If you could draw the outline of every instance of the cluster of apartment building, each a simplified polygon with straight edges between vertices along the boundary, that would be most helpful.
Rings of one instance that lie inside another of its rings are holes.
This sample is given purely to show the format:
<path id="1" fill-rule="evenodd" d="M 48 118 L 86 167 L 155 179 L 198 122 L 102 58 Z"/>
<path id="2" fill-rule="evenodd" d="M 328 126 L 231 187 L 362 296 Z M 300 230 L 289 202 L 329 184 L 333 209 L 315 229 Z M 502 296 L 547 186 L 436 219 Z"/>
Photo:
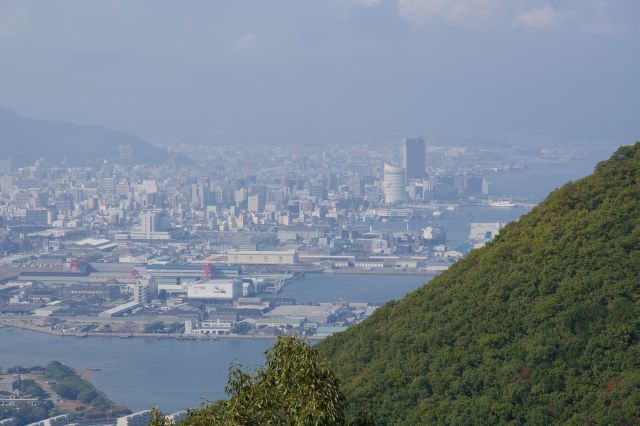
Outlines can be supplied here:
<path id="1" fill-rule="evenodd" d="M 64 248 L 66 241 L 88 236 L 108 239 L 110 243 L 101 249 L 108 250 L 115 244 L 170 244 L 200 239 L 219 240 L 243 251 L 279 247 L 291 242 L 301 242 L 313 248 L 340 251 L 344 246 L 338 231 L 356 225 L 369 219 L 387 217 L 392 207 L 438 200 L 450 202 L 488 193 L 488 181 L 465 168 L 461 170 L 433 168 L 431 176 L 427 175 L 427 151 L 424 138 L 408 138 L 403 141 L 401 158 L 373 149 L 355 148 L 346 153 L 323 151 L 308 154 L 280 151 L 261 162 L 249 161 L 236 151 L 211 152 L 195 159 L 195 167 L 136 165 L 105 162 L 101 167 L 64 167 L 39 160 L 32 165 L 16 167 L 7 159 L 0 161 L 0 226 L 11 231 L 0 234 L 0 253 L 16 253 L 28 251 L 57 251 Z M 374 251 L 394 251 L 394 233 L 379 232 L 376 236 L 388 242 L 388 248 L 377 246 Z M 421 230 L 411 229 L 407 233 L 419 241 Z"/>
<path id="2" fill-rule="evenodd" d="M 51 319 L 52 328 L 65 329 L 56 319 L 84 317 L 97 320 L 99 324 L 79 328 L 92 332 L 110 329 L 101 322 L 132 316 L 180 324 L 191 334 L 230 334 L 232 329 L 275 330 L 286 328 L 312 333 L 323 327 L 344 327 L 366 314 L 367 307 L 323 306 L 292 307 L 294 302 L 276 302 L 278 292 L 295 276 L 310 272 L 387 273 L 435 274 L 443 270 L 473 247 L 482 244 L 497 234 L 502 224 L 473 223 L 466 248 L 450 247 L 443 219 L 458 202 L 487 201 L 488 182 L 479 173 L 490 165 L 473 168 L 459 159 L 478 157 L 450 147 L 429 150 L 423 138 L 407 138 L 393 150 L 360 146 L 310 151 L 272 147 L 250 159 L 240 151 L 222 147 L 180 148 L 195 161 L 189 168 L 172 165 L 132 165 L 124 148 L 122 164 L 104 161 L 99 167 L 61 166 L 40 160 L 31 165 L 14 165 L 8 160 L 0 160 L 0 316 L 30 316 Z M 318 310 L 337 311 L 320 321 Z"/>

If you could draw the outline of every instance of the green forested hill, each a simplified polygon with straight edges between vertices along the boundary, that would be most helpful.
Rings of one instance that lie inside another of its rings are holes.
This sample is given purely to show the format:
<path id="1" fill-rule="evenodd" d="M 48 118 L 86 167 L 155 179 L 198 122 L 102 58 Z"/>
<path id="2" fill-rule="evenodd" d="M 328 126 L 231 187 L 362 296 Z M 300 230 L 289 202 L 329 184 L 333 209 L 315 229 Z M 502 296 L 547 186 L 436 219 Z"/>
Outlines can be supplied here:
<path id="1" fill-rule="evenodd" d="M 478 250 L 403 300 L 385 305 L 365 322 L 317 345 L 340 379 L 353 411 L 367 409 L 387 424 L 575 424 L 640 424 L 640 178 L 640 143 L 618 149 L 611 159 L 598 165 L 593 175 L 563 186 L 527 215 L 504 228 L 494 242 Z"/>

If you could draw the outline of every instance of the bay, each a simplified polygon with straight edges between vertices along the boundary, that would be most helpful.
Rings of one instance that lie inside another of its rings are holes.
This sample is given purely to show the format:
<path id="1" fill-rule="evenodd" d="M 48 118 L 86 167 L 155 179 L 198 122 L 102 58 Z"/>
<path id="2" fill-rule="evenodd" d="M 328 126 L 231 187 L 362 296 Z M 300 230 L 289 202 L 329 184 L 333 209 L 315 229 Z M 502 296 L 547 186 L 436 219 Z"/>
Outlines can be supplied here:
<path id="1" fill-rule="evenodd" d="M 340 301 L 355 302 L 384 303 L 392 299 L 397 300 L 419 287 L 428 281 L 432 277 L 423 275 L 401 275 L 347 274 L 330 275 L 321 273 L 308 273 L 302 278 L 291 282 L 279 293 L 273 297 L 295 298 L 297 303 L 315 303 Z"/>
<path id="2" fill-rule="evenodd" d="M 15 329 L 0 329 L 0 367 L 43 365 L 52 360 L 58 360 L 75 368 L 96 368 L 91 381 L 115 401 L 138 411 L 156 405 L 167 412 L 198 406 L 204 399 L 213 400 L 223 398 L 228 369 L 234 361 L 252 369 L 262 363 L 264 351 L 274 342 L 270 340 L 244 340 L 190 341 L 146 339 L 92 338 L 81 339 L 55 336 Z M 429 281 L 427 276 L 343 275 L 309 274 L 285 287 L 279 296 L 295 298 L 299 303 L 312 302 L 339 301 L 383 303 L 393 299 L 398 299 Z M 493 182 L 492 193 L 541 198 L 570 179 L 576 179 L 589 173 L 600 159 L 594 156 L 570 164 L 548 165 L 527 170 L 494 175 L 489 179 Z M 466 240 L 471 222 L 505 222 L 516 219 L 527 212 L 528 208 L 497 209 L 486 206 L 464 206 L 452 211 L 446 211 L 438 224 L 419 219 L 373 223 L 375 229 L 419 230 L 429 223 L 443 226 L 447 234 L 447 244 L 451 247 Z"/>
<path id="3" fill-rule="evenodd" d="M 135 410 L 141 410 L 157 405 L 166 412 L 197 406 L 204 400 L 217 400 L 225 397 L 224 391 L 229 367 L 235 361 L 250 369 L 262 364 L 264 351 L 273 344 L 273 340 L 255 339 L 204 341 L 188 341 L 169 339 L 157 339 L 135 338 L 127 339 L 104 337 L 83 339 L 55 336 L 16 329 L 0 329 L 0 366 L 6 368 L 18 365 L 27 366 L 44 365 L 53 359 L 78 369 L 98 369 L 93 374 L 91 381 L 112 399 Z M 296 298 L 299 302 L 347 301 L 380 303 L 399 298 L 422 285 L 430 277 L 420 276 L 393 276 L 309 274 L 287 285 L 279 296 Z"/>
<path id="4" fill-rule="evenodd" d="M 195 341 L 163 340 L 140 338 L 125 339 L 104 337 L 83 339 L 55 336 L 16 329 L 0 329 L 0 365 L 5 368 L 17 365 L 25 366 L 44 365 L 52 360 L 57 360 L 66 365 L 81 369 L 90 368 L 94 370 L 91 381 L 114 401 L 125 405 L 135 411 L 158 405 L 163 411 L 176 411 L 189 407 L 198 406 L 203 399 L 215 400 L 225 398 L 224 389 L 230 364 L 235 361 L 249 367 L 255 367 L 263 361 L 262 353 L 274 342 L 267 340 L 241 340 Z"/>

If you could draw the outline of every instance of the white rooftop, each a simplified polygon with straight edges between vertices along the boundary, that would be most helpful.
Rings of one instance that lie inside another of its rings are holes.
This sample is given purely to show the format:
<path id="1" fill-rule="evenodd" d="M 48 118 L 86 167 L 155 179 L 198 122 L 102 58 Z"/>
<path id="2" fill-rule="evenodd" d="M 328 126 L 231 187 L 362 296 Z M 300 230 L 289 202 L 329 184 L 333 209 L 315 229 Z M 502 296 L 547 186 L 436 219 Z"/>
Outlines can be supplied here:
<path id="1" fill-rule="evenodd" d="M 83 246 L 87 245 L 88 246 L 99 246 L 110 242 L 110 240 L 106 239 L 84 238 L 86 239 L 79 240 L 75 242 L 76 245 Z"/>
<path id="2" fill-rule="evenodd" d="M 139 305 L 139 303 L 132 301 L 133 302 L 128 302 L 114 307 L 104 311 L 99 314 L 99 316 L 112 315 L 134 308 Z"/>
<path id="3" fill-rule="evenodd" d="M 269 316 L 300 318 L 319 316 L 329 316 L 336 312 L 340 307 L 330 303 L 323 303 L 319 305 L 286 305 L 278 306 L 268 313 Z"/>

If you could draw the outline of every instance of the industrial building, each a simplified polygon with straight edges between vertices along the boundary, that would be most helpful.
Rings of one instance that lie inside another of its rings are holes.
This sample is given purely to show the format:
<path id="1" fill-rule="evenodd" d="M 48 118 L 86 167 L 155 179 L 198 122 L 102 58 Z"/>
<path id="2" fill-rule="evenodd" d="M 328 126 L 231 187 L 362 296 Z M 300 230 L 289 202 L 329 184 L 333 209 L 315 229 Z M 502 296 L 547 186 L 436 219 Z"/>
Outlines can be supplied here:
<path id="1" fill-rule="evenodd" d="M 284 250 L 280 251 L 232 251 L 228 253 L 228 264 L 234 264 L 261 265 L 292 265 L 297 263 L 297 254 L 295 250 Z"/>
<path id="2" fill-rule="evenodd" d="M 206 265 L 198 264 L 172 264 L 170 265 L 146 265 L 145 272 L 152 274 L 157 279 L 159 284 L 164 283 L 172 283 L 179 284 L 183 282 L 201 280 L 215 277 L 218 278 L 237 278 L 240 274 L 240 266 L 218 266 L 211 268 L 207 271 Z"/>
<path id="3" fill-rule="evenodd" d="M 98 318 L 108 318 L 120 316 L 124 314 L 132 311 L 141 305 L 137 302 L 133 301 L 132 302 L 128 302 L 114 307 L 104 311 L 98 314 Z"/>
<path id="4" fill-rule="evenodd" d="M 315 241 L 326 234 L 327 230 L 325 227 L 315 227 L 293 226 L 282 226 L 277 231 L 277 238 L 279 242 L 296 241 L 300 240 L 304 242 Z"/>
<path id="5" fill-rule="evenodd" d="M 311 322 L 323 324 L 334 322 L 340 307 L 331 303 L 321 303 L 318 305 L 284 305 L 274 308 L 268 315 L 269 318 L 276 318 L 299 319 Z"/>
<path id="6" fill-rule="evenodd" d="M 243 287 L 242 280 L 238 279 L 214 279 L 209 281 L 187 283 L 187 295 L 189 299 L 212 300 L 232 300 L 237 298 L 243 296 Z"/>
<path id="7" fill-rule="evenodd" d="M 493 223 L 470 223 L 470 231 L 469 240 L 474 241 L 492 240 L 499 232 L 504 225 L 505 224 L 498 222 Z"/>
<path id="8" fill-rule="evenodd" d="M 118 296 L 119 288 L 117 285 L 112 285 L 98 284 L 94 285 L 72 284 L 73 285 L 66 286 L 59 290 L 60 295 L 63 299 L 67 299 L 77 297 L 82 297 L 93 296 L 105 298 L 114 298 Z"/>

